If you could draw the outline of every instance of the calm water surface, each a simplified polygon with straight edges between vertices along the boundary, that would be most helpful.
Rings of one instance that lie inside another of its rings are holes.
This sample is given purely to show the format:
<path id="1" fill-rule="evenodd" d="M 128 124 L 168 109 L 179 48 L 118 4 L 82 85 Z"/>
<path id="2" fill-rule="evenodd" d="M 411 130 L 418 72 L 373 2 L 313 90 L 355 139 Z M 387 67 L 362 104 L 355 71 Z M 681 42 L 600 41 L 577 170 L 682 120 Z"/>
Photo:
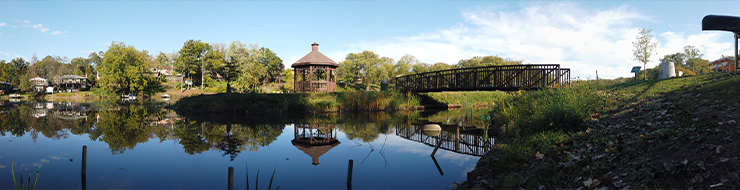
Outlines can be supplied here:
<path id="1" fill-rule="evenodd" d="M 259 182 L 259 189 L 266 189 L 274 171 L 273 188 L 288 189 L 345 189 L 349 159 L 354 161 L 352 189 L 437 189 L 450 188 L 452 183 L 465 181 L 467 172 L 471 171 L 481 155 L 491 146 L 493 138 L 484 138 L 480 130 L 455 126 L 482 126 L 482 121 L 475 121 L 484 110 L 355 114 L 331 114 L 300 116 L 260 116 L 176 113 L 156 105 L 120 105 L 109 103 L 89 104 L 38 102 L 25 102 L 17 103 L 3 102 L 0 117 L 0 189 L 12 189 L 11 162 L 15 161 L 16 178 L 22 173 L 25 178 L 40 168 L 37 189 L 78 189 L 82 187 L 97 189 L 120 188 L 146 188 L 227 189 L 229 180 L 229 167 L 233 167 L 233 188 L 246 189 L 247 181 L 252 189 Z M 421 125 L 435 122 L 443 126 L 443 132 L 421 131 Z M 87 161 L 85 182 L 81 176 L 82 146 L 87 145 Z M 430 156 L 436 144 L 442 140 L 441 147 L 434 157 Z"/>

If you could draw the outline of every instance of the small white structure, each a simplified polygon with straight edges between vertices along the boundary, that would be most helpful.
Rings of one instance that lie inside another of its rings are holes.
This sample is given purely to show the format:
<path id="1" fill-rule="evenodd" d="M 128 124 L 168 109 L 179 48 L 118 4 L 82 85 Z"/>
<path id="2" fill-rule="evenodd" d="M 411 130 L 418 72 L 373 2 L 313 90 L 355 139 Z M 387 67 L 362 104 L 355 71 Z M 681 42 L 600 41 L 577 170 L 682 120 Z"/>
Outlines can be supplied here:
<path id="1" fill-rule="evenodd" d="M 672 62 L 665 61 L 660 64 L 660 70 L 659 79 L 664 79 L 674 77 L 676 77 L 675 68 L 675 66 L 673 62 Z"/>
<path id="2" fill-rule="evenodd" d="M 440 125 L 436 124 L 424 124 L 422 128 L 423 133 L 429 136 L 437 136 L 442 133 L 441 132 L 442 130 Z"/>

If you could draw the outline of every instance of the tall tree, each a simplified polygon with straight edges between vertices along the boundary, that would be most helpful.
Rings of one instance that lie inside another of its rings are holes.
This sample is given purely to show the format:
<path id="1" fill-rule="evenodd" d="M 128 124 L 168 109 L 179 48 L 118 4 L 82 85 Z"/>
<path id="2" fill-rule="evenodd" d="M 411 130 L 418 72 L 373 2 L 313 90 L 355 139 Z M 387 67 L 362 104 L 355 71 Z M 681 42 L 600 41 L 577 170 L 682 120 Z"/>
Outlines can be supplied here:
<path id="1" fill-rule="evenodd" d="M 684 48 L 683 55 L 685 55 L 685 61 L 687 61 L 690 59 L 697 58 L 701 58 L 703 55 L 699 49 L 691 45 L 685 45 Z"/>
<path id="2" fill-rule="evenodd" d="M 498 56 L 492 55 L 494 56 L 474 56 L 473 58 L 467 59 L 462 59 L 453 67 L 458 68 L 468 68 L 475 67 L 494 66 L 511 65 L 515 65 L 522 64 L 522 60 L 505 59 Z"/>
<path id="3" fill-rule="evenodd" d="M 429 70 L 431 71 L 435 71 L 446 70 L 454 68 L 454 67 L 450 65 L 443 62 L 438 62 L 432 65 L 431 65 Z"/>
<path id="4" fill-rule="evenodd" d="M 259 51 L 260 47 L 255 44 L 244 44 L 237 40 L 232 42 L 226 52 L 225 56 L 229 58 L 229 61 L 232 61 L 235 66 L 238 73 L 234 81 L 234 85 L 233 87 L 239 91 L 252 90 L 256 89 L 260 82 L 260 78 L 266 72 L 266 68 L 258 61 Z"/>
<path id="5" fill-rule="evenodd" d="M 4 60 L 0 60 L 0 82 L 5 82 L 9 81 L 10 78 L 9 73 L 10 67 L 10 63 L 6 63 L 6 61 Z"/>
<path id="6" fill-rule="evenodd" d="M 95 83 L 97 78 L 98 73 L 97 66 L 98 65 L 102 64 L 103 59 L 98 55 L 101 55 L 105 53 L 102 51 L 97 52 L 99 53 L 93 52 L 90 53 L 87 59 L 89 62 L 88 66 L 86 69 L 87 77 L 90 82 Z"/>
<path id="7" fill-rule="evenodd" d="M 386 57 L 381 57 L 374 52 L 366 50 L 360 53 L 350 53 L 346 56 L 344 61 L 340 62 L 338 72 L 342 76 L 342 80 L 355 82 L 353 78 L 358 77 L 362 78 L 363 83 L 367 83 L 366 90 L 370 90 L 370 84 L 375 84 L 384 79 L 389 79 L 388 72 L 389 68 L 391 68 L 394 63 L 393 59 Z"/>
<path id="8" fill-rule="evenodd" d="M 674 54 L 665 55 L 664 58 L 659 59 L 660 62 L 669 61 L 667 62 L 672 62 L 677 66 L 685 67 L 684 66 L 684 61 L 686 57 L 685 54 L 679 52 Z"/>
<path id="9" fill-rule="evenodd" d="M 175 65 L 178 69 L 182 70 L 183 77 L 187 77 L 192 81 L 194 85 L 198 85 L 202 84 L 202 75 L 204 71 L 203 67 L 205 63 L 204 58 L 210 47 L 207 43 L 202 42 L 199 40 L 195 41 L 192 38 L 184 43 L 183 47 L 179 50 L 179 56 L 176 61 Z"/>
<path id="10" fill-rule="evenodd" d="M 101 86 L 110 92 L 132 92 L 143 93 L 150 82 L 147 73 L 147 60 L 146 55 L 142 52 L 137 50 L 132 46 L 127 46 L 122 42 L 117 42 L 113 41 L 107 50 L 103 55 L 103 62 L 99 66 L 101 77 L 99 84 Z"/>
<path id="11" fill-rule="evenodd" d="M 264 74 L 262 81 L 263 86 L 271 81 L 275 82 L 279 82 L 280 75 L 281 77 L 284 66 L 282 60 L 273 52 L 269 48 L 261 47 L 257 55 L 258 57 L 258 61 L 266 68 L 266 72 Z"/>
<path id="12" fill-rule="evenodd" d="M 11 60 L 9 70 L 9 82 L 12 84 L 20 87 L 21 85 L 21 81 L 25 80 L 26 75 L 29 64 L 29 63 L 24 60 L 23 58 L 19 57 L 18 57 Z"/>
<path id="13" fill-rule="evenodd" d="M 420 63 L 420 61 L 414 57 L 415 56 L 408 54 L 406 54 L 400 58 L 393 67 L 393 71 L 391 75 L 391 78 L 393 78 L 400 75 L 407 75 L 411 73 L 412 71 L 412 67 Z"/>
<path id="14" fill-rule="evenodd" d="M 428 69 L 432 66 L 426 63 L 417 63 L 419 64 L 414 64 L 411 69 L 412 73 L 416 74 L 428 72 L 431 71 Z"/>
<path id="15" fill-rule="evenodd" d="M 711 72 L 711 70 L 708 65 L 709 61 L 701 58 L 692 58 L 687 61 L 686 68 L 696 73 L 706 73 Z"/>
<path id="16" fill-rule="evenodd" d="M 652 42 L 652 37 L 651 30 L 649 30 L 642 28 L 636 38 L 636 41 L 632 42 L 634 48 L 633 52 L 634 58 L 632 59 L 643 63 L 643 69 L 645 69 L 647 63 L 649 62 L 652 55 L 656 54 L 655 50 L 657 47 L 658 42 Z M 643 74 L 644 79 L 647 77 Z"/>
<path id="17" fill-rule="evenodd" d="M 294 90 L 294 79 L 293 70 L 290 68 L 285 68 L 282 73 L 282 79 L 283 84 L 281 87 L 284 93 L 293 92 Z"/>
<path id="18" fill-rule="evenodd" d="M 70 74 L 78 75 L 82 75 L 87 74 L 86 71 L 90 63 L 90 61 L 86 59 L 81 57 L 76 57 L 78 58 L 73 58 L 70 63 L 73 69 L 73 72 Z"/>

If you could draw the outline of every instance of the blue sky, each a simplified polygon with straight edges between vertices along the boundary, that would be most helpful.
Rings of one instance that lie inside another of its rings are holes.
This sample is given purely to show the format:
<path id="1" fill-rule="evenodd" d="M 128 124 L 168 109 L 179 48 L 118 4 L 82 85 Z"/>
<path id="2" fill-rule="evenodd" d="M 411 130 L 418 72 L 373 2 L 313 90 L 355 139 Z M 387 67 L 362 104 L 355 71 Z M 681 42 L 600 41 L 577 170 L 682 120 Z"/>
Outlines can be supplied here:
<path id="1" fill-rule="evenodd" d="M 309 52 L 311 43 L 319 42 L 321 52 L 340 63 L 347 54 L 369 50 L 397 60 L 404 54 L 410 54 L 427 63 L 445 62 L 452 65 L 461 59 L 479 55 L 492 55 L 523 60 L 528 63 L 554 63 L 571 68 L 574 75 L 582 78 L 595 77 L 594 72 L 599 69 L 600 77 L 612 78 L 630 76 L 630 67 L 641 64 L 632 60 L 632 44 L 639 28 L 651 29 L 654 39 L 659 42 L 658 53 L 648 67 L 656 66 L 660 57 L 680 51 L 684 45 L 695 45 L 705 54 L 703 58 L 713 60 L 732 54 L 734 42 L 729 32 L 701 31 L 701 20 L 706 14 L 739 15 L 735 8 L 740 6 L 740 1 L 482 1 L 378 1 L 31 1 L 0 1 L 0 59 L 9 60 L 19 56 L 29 59 L 35 52 L 40 59 L 47 55 L 74 57 L 86 57 L 92 51 L 105 51 L 111 41 L 118 41 L 152 53 L 178 51 L 189 38 L 209 43 L 229 43 L 236 40 L 269 48 L 280 56 L 287 67 Z"/>

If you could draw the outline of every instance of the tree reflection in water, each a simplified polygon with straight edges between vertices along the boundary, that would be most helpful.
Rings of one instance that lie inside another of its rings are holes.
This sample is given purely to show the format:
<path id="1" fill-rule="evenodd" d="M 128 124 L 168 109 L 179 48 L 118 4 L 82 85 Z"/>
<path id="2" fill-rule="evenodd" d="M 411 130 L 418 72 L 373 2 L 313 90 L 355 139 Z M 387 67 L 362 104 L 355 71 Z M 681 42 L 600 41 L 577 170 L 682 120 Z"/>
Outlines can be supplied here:
<path id="1" fill-rule="evenodd" d="M 243 151 L 256 151 L 261 147 L 267 146 L 276 140 L 283 130 L 285 123 L 275 123 L 253 122 L 255 124 L 243 124 L 251 121 L 237 120 L 242 123 L 222 123 L 182 118 L 173 112 L 164 110 L 155 106 L 143 105 L 104 106 L 96 110 L 87 108 L 82 111 L 77 110 L 81 116 L 73 119 L 64 119 L 57 108 L 53 108 L 52 103 L 27 103 L 0 114 L 0 135 L 4 136 L 8 134 L 19 137 L 30 133 L 34 141 L 39 133 L 50 139 L 61 139 L 69 137 L 70 133 L 76 135 L 88 134 L 90 140 L 105 142 L 111 150 L 112 154 L 121 154 L 128 150 L 132 150 L 140 143 L 144 143 L 154 138 L 159 138 L 161 142 L 167 140 L 174 140 L 183 146 L 184 152 L 192 155 L 201 153 L 209 149 L 222 150 L 224 156 L 229 155 L 232 160 Z M 234 121 L 227 118 L 220 121 Z M 41 111 L 45 114 L 36 114 Z M 65 110 L 68 114 L 71 110 Z M 34 106 L 39 104 L 43 106 Z"/>
<path id="2" fill-rule="evenodd" d="M 204 121 L 199 121 L 185 119 L 175 122 L 175 129 L 174 135 L 180 138 L 180 143 L 183 147 L 186 153 L 191 154 L 200 153 L 212 148 L 223 151 L 223 156 L 229 155 L 231 161 L 243 151 L 256 151 L 261 147 L 267 146 L 271 143 L 275 141 L 282 132 L 284 125 L 274 125 L 268 124 L 256 125 L 234 124 L 221 124 Z"/>
<path id="3" fill-rule="evenodd" d="M 274 142 L 288 123 L 333 124 L 333 128 L 346 134 L 346 137 L 354 142 L 358 140 L 368 143 L 377 139 L 382 134 L 390 134 L 399 127 L 431 122 L 452 124 L 459 123 L 476 126 L 483 125 L 477 118 L 486 113 L 484 110 L 474 110 L 418 112 L 382 112 L 347 114 L 316 114 L 284 117 L 280 115 L 250 116 L 249 117 L 219 114 L 198 114 L 176 113 L 151 104 L 143 105 L 113 105 L 107 104 L 95 106 L 69 103 L 63 105 L 52 103 L 22 103 L 17 106 L 0 113 L 0 136 L 8 134 L 19 137 L 28 134 L 35 140 L 40 134 L 52 140 L 67 138 L 70 134 L 79 135 L 87 134 L 90 140 L 107 142 L 112 154 L 121 154 L 136 147 L 140 143 L 144 143 L 156 137 L 161 141 L 173 140 L 183 146 L 184 152 L 191 155 L 198 154 L 211 149 L 222 151 L 223 156 L 228 155 L 232 161 L 243 151 L 255 151 Z M 373 148 L 382 149 L 382 145 Z M 74 117 L 68 117 L 71 113 Z"/>

